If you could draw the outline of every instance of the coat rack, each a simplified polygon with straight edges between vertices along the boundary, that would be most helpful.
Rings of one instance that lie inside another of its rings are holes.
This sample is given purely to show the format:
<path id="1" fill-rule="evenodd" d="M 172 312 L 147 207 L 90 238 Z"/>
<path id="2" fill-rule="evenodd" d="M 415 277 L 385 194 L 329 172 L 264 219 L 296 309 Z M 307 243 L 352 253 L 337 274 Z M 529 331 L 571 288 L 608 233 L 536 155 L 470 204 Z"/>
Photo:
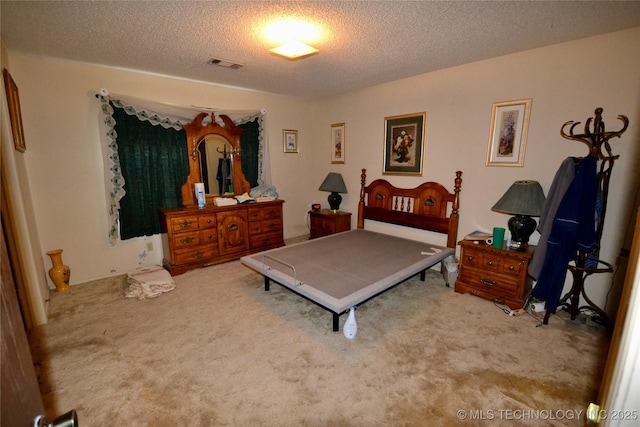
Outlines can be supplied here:
<path id="1" fill-rule="evenodd" d="M 575 135 L 574 130 L 580 122 L 568 121 L 561 127 L 561 134 L 564 138 L 584 142 L 589 148 L 589 155 L 601 161 L 598 173 L 598 179 L 600 187 L 601 205 L 600 213 L 596 225 L 596 242 L 595 249 L 590 252 L 578 251 L 576 260 L 569 263 L 568 268 L 572 275 L 573 281 L 571 290 L 561 298 L 558 306 L 563 308 L 570 313 L 573 321 L 583 309 L 588 309 L 596 313 L 601 318 L 602 324 L 606 327 L 611 326 L 607 313 L 591 301 L 587 296 L 584 289 L 584 282 L 591 274 L 610 273 L 614 271 L 613 265 L 599 259 L 599 252 L 606 211 L 610 178 L 614 163 L 620 156 L 613 154 L 608 139 L 621 136 L 627 129 L 629 122 L 627 117 L 619 114 L 618 118 L 624 125 L 619 131 L 605 132 L 605 124 L 602 118 L 603 108 L 596 108 L 594 117 L 588 118 L 585 124 L 584 133 Z M 548 324 L 548 320 L 552 312 L 546 311 L 543 324 Z M 586 305 L 580 306 L 580 295 L 584 298 Z M 567 126 L 570 126 L 568 134 L 564 131 Z"/>

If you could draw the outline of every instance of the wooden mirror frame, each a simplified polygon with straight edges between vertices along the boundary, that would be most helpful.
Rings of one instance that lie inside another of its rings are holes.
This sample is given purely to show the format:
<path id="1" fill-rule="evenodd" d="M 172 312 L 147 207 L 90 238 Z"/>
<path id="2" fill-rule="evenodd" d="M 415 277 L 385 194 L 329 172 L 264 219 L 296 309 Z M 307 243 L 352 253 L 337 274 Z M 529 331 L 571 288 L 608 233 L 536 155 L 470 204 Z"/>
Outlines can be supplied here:
<path id="1" fill-rule="evenodd" d="M 189 165 L 190 172 L 185 183 L 181 188 L 183 204 L 188 207 L 197 205 L 194 189 L 194 184 L 201 181 L 201 174 L 198 144 L 206 135 L 218 135 L 226 139 L 232 147 L 231 151 L 231 155 L 233 159 L 233 184 L 234 194 L 242 194 L 250 191 L 250 184 L 246 179 L 242 170 L 240 150 L 240 135 L 245 131 L 236 126 L 228 116 L 224 115 L 219 115 L 220 119 L 224 122 L 224 127 L 216 122 L 215 113 L 211 113 L 211 122 L 204 126 L 203 121 L 208 114 L 206 113 L 201 113 L 190 123 L 182 126 L 186 133 Z"/>

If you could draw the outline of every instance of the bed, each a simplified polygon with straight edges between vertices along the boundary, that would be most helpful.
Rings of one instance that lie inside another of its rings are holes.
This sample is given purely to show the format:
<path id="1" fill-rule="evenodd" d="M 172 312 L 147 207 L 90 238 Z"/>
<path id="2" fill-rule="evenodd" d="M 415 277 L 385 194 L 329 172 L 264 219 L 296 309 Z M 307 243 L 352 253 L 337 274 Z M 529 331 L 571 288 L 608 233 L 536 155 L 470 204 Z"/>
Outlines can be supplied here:
<path id="1" fill-rule="evenodd" d="M 459 196 L 462 180 L 460 171 L 456 172 L 453 192 L 449 192 L 441 183 L 426 182 L 415 188 L 408 189 L 396 188 L 386 180 L 378 179 L 366 186 L 366 169 L 362 169 L 360 194 L 356 229 L 243 257 L 241 262 L 264 276 L 265 291 L 269 291 L 271 280 L 333 313 L 333 331 L 338 331 L 340 315 L 414 276 L 420 273 L 420 280 L 425 281 L 425 271 L 455 253 L 459 218 Z M 446 246 L 412 240 L 396 236 L 364 229 L 366 219 L 446 234 Z"/>

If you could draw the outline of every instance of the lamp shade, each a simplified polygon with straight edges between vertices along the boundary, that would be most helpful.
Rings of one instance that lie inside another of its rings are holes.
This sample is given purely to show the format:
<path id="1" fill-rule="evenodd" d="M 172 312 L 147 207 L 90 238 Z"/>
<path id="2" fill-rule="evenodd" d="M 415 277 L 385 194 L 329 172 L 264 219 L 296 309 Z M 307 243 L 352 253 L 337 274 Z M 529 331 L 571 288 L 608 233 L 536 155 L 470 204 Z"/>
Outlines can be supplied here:
<path id="1" fill-rule="evenodd" d="M 495 203 L 491 210 L 498 212 L 515 215 L 522 215 L 540 217 L 545 201 L 545 197 L 541 186 L 537 181 L 529 180 L 522 180 L 514 182 L 504 195 Z"/>
<path id="2" fill-rule="evenodd" d="M 342 177 L 339 173 L 330 172 L 325 179 L 318 190 L 327 191 L 331 193 L 328 197 L 328 202 L 331 209 L 335 212 L 339 211 L 339 206 L 342 200 L 342 198 L 339 193 L 347 193 L 346 186 Z"/>
<path id="3" fill-rule="evenodd" d="M 531 216 L 540 216 L 545 202 L 545 197 L 542 189 L 540 185 L 537 181 L 527 180 L 515 181 L 507 191 L 492 208 L 493 211 L 515 215 L 508 221 L 508 227 L 511 233 L 511 247 L 521 248 L 525 247 L 528 243 L 529 238 L 536 228 L 536 222 Z"/>
<path id="4" fill-rule="evenodd" d="M 321 185 L 319 189 L 321 191 L 325 191 L 339 193 L 347 193 L 347 189 L 341 174 L 332 172 L 330 172 L 325 179 Z"/>

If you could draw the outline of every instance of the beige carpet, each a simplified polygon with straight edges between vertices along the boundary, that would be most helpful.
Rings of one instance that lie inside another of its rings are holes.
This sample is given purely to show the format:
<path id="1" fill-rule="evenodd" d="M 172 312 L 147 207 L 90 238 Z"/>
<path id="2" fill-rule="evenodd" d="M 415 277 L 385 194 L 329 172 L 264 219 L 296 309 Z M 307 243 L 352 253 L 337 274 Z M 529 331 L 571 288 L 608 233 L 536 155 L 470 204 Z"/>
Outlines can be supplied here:
<path id="1" fill-rule="evenodd" d="M 141 301 L 123 298 L 124 280 L 109 280 L 74 286 L 71 292 L 52 295 L 50 324 L 35 329 L 30 338 L 49 420 L 75 407 L 81 426 L 399 426 L 502 425 L 579 426 L 584 422 L 573 418 L 596 398 L 609 341 L 597 327 L 580 320 L 572 322 L 560 314 L 541 328 L 532 316 L 509 317 L 490 302 L 468 295 L 460 295 L 445 286 L 441 275 L 431 269 L 424 284 L 415 277 L 357 309 L 358 333 L 354 341 L 332 331 L 330 313 L 275 284 L 265 293 L 261 276 L 237 262 L 195 270 L 174 278 L 178 288 L 155 299 Z"/>

